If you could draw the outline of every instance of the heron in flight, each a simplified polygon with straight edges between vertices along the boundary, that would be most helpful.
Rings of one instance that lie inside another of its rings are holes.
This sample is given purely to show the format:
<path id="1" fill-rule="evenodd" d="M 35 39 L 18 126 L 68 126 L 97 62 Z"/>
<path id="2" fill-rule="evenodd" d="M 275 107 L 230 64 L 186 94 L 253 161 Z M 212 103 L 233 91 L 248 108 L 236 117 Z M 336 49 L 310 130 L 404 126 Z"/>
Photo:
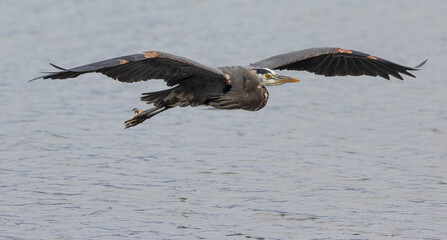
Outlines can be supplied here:
<path id="1" fill-rule="evenodd" d="M 220 109 L 241 109 L 251 111 L 261 110 L 267 103 L 269 96 L 266 86 L 275 86 L 291 82 L 299 82 L 299 79 L 277 74 L 274 70 L 303 70 L 325 76 L 357 76 L 361 75 L 378 76 L 389 80 L 391 76 L 403 80 L 401 74 L 416 77 L 407 71 L 418 70 L 427 60 L 414 67 L 408 67 L 365 53 L 348 49 L 323 47 L 301 50 L 274 56 L 251 64 L 247 66 L 226 66 L 213 68 L 186 58 L 159 51 L 149 51 L 110 59 L 73 68 L 67 69 L 50 64 L 61 71 L 49 72 L 45 75 L 29 80 L 44 79 L 61 79 L 74 78 L 85 73 L 98 72 L 119 81 L 129 83 L 157 79 L 163 79 L 170 88 L 162 91 L 143 93 L 140 100 L 153 105 L 151 109 L 143 110 L 134 108 L 135 114 L 131 119 L 125 121 L 125 128 L 133 127 L 162 112 L 177 106 L 183 107 L 205 105 Z"/>

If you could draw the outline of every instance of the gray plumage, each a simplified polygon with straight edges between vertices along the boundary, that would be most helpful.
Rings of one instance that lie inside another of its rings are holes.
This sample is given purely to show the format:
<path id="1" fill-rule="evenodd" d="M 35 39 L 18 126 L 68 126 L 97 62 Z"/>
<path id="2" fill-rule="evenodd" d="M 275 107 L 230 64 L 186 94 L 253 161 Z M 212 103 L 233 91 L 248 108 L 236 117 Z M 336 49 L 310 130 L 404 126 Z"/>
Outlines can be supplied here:
<path id="1" fill-rule="evenodd" d="M 296 82 L 300 80 L 289 77 L 278 75 L 274 70 L 302 70 L 312 72 L 319 75 L 332 76 L 360 75 L 379 76 L 390 80 L 390 75 L 402 80 L 401 74 L 416 77 L 407 71 L 418 70 L 427 60 L 413 68 L 397 64 L 362 52 L 338 48 L 312 48 L 278 55 L 253 63 L 246 67 L 240 66 L 209 67 L 189 59 L 158 51 L 150 51 L 106 60 L 69 69 L 63 68 L 50 64 L 61 71 L 47 73 L 46 75 L 31 80 L 42 79 L 59 79 L 74 78 L 84 73 L 98 72 L 117 80 L 128 83 L 156 79 L 163 79 L 170 88 L 166 90 L 142 94 L 141 100 L 154 105 L 154 107 L 144 111 L 135 108 L 136 115 L 125 122 L 126 128 L 134 126 L 170 108 L 178 106 L 191 106 L 206 105 L 220 109 L 242 109 L 252 111 L 257 111 L 266 105 L 269 95 L 265 86 L 281 85 L 287 82 Z"/>

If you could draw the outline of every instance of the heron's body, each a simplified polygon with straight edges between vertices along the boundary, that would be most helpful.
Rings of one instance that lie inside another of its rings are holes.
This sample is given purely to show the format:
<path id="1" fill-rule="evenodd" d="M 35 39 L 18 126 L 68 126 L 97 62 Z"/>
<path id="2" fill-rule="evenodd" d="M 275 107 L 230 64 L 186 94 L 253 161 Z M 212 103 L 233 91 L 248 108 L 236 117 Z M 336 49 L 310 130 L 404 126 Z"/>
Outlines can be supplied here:
<path id="1" fill-rule="evenodd" d="M 271 69 L 304 70 L 327 76 L 363 75 L 380 76 L 389 80 L 389 75 L 402 79 L 401 74 L 414 77 L 408 70 L 414 70 L 423 65 L 425 61 L 413 68 L 404 66 L 360 52 L 338 48 L 313 48 L 279 55 L 254 63 L 247 67 L 239 66 L 227 66 L 215 68 L 209 67 L 188 59 L 163 52 L 151 51 L 106 60 L 70 69 L 53 66 L 63 71 L 50 73 L 44 76 L 33 79 L 45 78 L 58 79 L 73 78 L 88 72 L 99 72 L 123 82 L 134 82 L 152 79 L 164 79 L 170 88 L 166 90 L 155 92 L 143 93 L 141 100 L 154 105 L 154 107 L 144 111 L 135 108 L 136 115 L 125 122 L 126 128 L 134 126 L 168 109 L 178 106 L 194 106 L 205 105 L 220 109 L 242 109 L 252 111 L 260 110 L 266 105 L 269 95 L 265 86 L 280 85 L 289 82 L 296 82 L 300 80 L 294 78 L 278 75 Z"/>
<path id="2" fill-rule="evenodd" d="M 144 93 L 141 100 L 150 104 L 153 103 L 158 107 L 162 107 L 166 106 L 171 107 L 179 106 L 183 107 L 188 106 L 209 105 L 221 109 L 233 109 L 258 110 L 264 106 L 268 95 L 266 88 L 262 86 L 260 78 L 256 75 L 255 71 L 241 66 L 218 67 L 227 78 L 225 82 L 217 82 L 212 79 L 205 81 L 200 78 L 196 79 L 192 78 L 181 82 L 176 86 L 170 89 L 158 92 Z"/>

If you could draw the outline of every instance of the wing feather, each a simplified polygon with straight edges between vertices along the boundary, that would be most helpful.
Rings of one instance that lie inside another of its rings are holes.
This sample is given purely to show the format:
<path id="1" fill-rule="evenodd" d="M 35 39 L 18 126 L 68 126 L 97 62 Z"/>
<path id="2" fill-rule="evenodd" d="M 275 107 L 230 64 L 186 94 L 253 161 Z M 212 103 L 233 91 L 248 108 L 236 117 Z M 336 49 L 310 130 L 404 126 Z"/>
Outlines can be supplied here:
<path id="1" fill-rule="evenodd" d="M 343 59 L 338 57 L 337 57 L 334 64 L 334 71 L 330 73 L 330 74 L 334 75 L 337 71 L 340 75 L 344 75 L 343 74 L 344 69 L 340 68 L 340 65 L 342 65 Z"/>
<path id="2" fill-rule="evenodd" d="M 363 70 L 360 65 L 360 61 L 359 63 L 358 59 L 352 59 L 353 64 L 354 62 L 353 67 L 354 71 L 353 76 L 358 76 L 363 75 Z"/>
<path id="3" fill-rule="evenodd" d="M 49 73 L 46 75 L 35 78 L 29 81 L 37 80 L 41 78 L 46 79 L 59 79 L 74 78 L 82 74 L 94 72 L 102 73 L 107 76 L 122 82 L 133 82 L 144 81 L 152 79 L 164 79 L 169 87 L 178 84 L 182 79 L 194 77 L 201 77 L 206 80 L 215 79 L 226 83 L 226 79 L 223 72 L 215 68 L 209 67 L 189 59 L 158 51 L 148 51 L 142 53 L 119 57 L 93 63 L 69 69 L 67 69 L 50 64 L 61 71 Z"/>
<path id="4" fill-rule="evenodd" d="M 365 61 L 357 60 L 359 64 L 361 70 L 363 70 L 362 75 L 377 76 L 377 74 L 375 74 L 374 67 L 375 66 L 371 66 L 367 64 L 369 62 Z"/>
<path id="5" fill-rule="evenodd" d="M 251 64 L 250 67 L 261 67 L 273 69 L 307 71 L 320 75 L 331 76 L 344 76 L 348 75 L 355 76 L 362 75 L 379 76 L 388 80 L 390 75 L 399 79 L 403 79 L 400 74 L 404 74 L 408 76 L 415 77 L 414 75 L 408 72 L 417 70 L 426 63 L 426 60 L 414 67 L 410 67 L 397 64 L 388 60 L 373 56 L 362 52 L 339 48 L 313 48 L 277 55 Z"/>
<path id="6" fill-rule="evenodd" d="M 312 64 L 315 64 L 315 69 L 314 73 L 317 74 L 321 75 L 324 74 L 324 69 L 326 65 L 330 62 L 331 58 L 330 56 L 324 56 L 322 61 L 320 62 L 316 62 Z M 321 57 L 317 58 L 320 59 L 321 59 Z"/>
<path id="7" fill-rule="evenodd" d="M 323 71 L 323 74 L 326 76 L 333 76 L 334 72 L 335 74 L 336 68 L 335 70 L 336 60 L 337 62 L 336 58 L 335 58 L 331 56 L 329 59 L 329 60 Z"/>

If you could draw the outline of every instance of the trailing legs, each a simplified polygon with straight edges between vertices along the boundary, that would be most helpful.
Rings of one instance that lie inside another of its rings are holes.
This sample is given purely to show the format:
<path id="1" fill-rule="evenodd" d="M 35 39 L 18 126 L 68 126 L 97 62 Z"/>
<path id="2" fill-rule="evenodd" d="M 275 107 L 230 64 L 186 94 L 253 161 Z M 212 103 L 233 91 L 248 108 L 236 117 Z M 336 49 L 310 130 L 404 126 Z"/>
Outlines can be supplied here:
<path id="1" fill-rule="evenodd" d="M 163 107 L 155 107 L 144 111 L 137 108 L 134 108 L 133 111 L 137 114 L 130 119 L 125 121 L 125 128 L 127 128 L 135 126 L 156 115 L 170 108 L 166 106 Z"/>

